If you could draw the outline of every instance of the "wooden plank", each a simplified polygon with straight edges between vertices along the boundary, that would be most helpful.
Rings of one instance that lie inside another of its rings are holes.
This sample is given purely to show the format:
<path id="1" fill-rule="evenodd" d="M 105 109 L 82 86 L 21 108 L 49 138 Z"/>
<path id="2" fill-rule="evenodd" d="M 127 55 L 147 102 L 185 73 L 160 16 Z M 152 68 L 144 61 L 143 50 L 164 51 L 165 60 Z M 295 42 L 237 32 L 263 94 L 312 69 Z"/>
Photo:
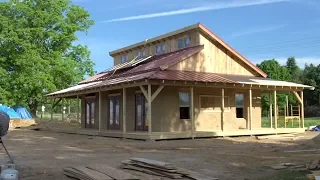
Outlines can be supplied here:
<path id="1" fill-rule="evenodd" d="M 299 95 L 296 91 L 291 92 L 294 94 L 296 98 L 299 102 L 301 104 L 302 104 L 302 100 Z"/>
<path id="2" fill-rule="evenodd" d="M 150 164 L 142 163 L 137 161 L 125 160 L 127 161 L 122 161 L 122 163 L 128 165 L 126 164 L 131 165 L 141 167 L 141 168 L 154 169 L 170 173 L 178 173 L 178 170 L 174 169 L 168 169 L 156 166 L 148 165 Z"/>
<path id="3" fill-rule="evenodd" d="M 253 118 L 252 113 L 252 89 L 249 89 L 249 122 L 250 120 L 249 125 L 250 128 L 248 129 L 252 130 L 252 122 Z"/>
<path id="4" fill-rule="evenodd" d="M 151 169 L 140 167 L 133 165 L 128 164 L 124 164 L 122 167 L 122 168 L 135 170 L 138 171 L 143 172 L 149 174 L 165 177 L 167 177 L 175 179 L 181 179 L 183 175 L 175 173 L 170 173 L 154 169 Z"/>
<path id="5" fill-rule="evenodd" d="M 78 167 L 73 167 L 73 169 L 75 169 L 81 172 L 87 176 L 88 177 L 93 179 L 94 180 L 112 180 L 114 179 L 109 176 L 97 171 L 90 169 L 89 169 L 84 166 L 76 166 Z"/>
<path id="6" fill-rule="evenodd" d="M 272 108 L 272 95 L 273 94 L 269 93 L 269 104 L 270 108 L 269 106 L 270 110 L 270 123 L 271 129 L 273 126 L 273 120 L 272 115 L 273 117 Z"/>
<path id="7" fill-rule="evenodd" d="M 185 176 L 195 180 L 218 180 L 218 178 L 214 177 L 207 176 L 194 171 L 189 170 L 181 168 L 178 168 L 179 172 L 180 171 L 186 172 L 184 173 L 188 175 L 185 175 Z"/>
<path id="8" fill-rule="evenodd" d="M 194 91 L 193 87 L 190 87 L 190 98 L 191 96 L 190 100 L 191 104 L 190 105 L 190 110 L 191 126 L 191 135 L 194 140 L 195 125 L 195 121 L 194 123 L 195 120 L 194 115 L 194 93 L 193 89 Z"/>
<path id="9" fill-rule="evenodd" d="M 139 86 L 146 99 L 148 100 L 148 96 L 147 92 L 143 86 L 141 85 Z"/>
<path id="10" fill-rule="evenodd" d="M 126 95 L 126 88 L 123 88 L 123 99 L 122 97 L 123 104 L 122 102 L 123 106 L 122 113 L 123 113 L 122 122 L 122 132 L 125 133 L 126 131 L 126 109 L 127 103 L 126 105 L 127 100 Z"/>
<path id="11" fill-rule="evenodd" d="M 277 93 L 275 89 L 274 92 L 274 120 L 275 124 L 274 122 L 274 128 L 277 129 L 277 122 L 278 118 L 277 103 Z"/>
<path id="12" fill-rule="evenodd" d="M 304 98 L 303 89 L 300 93 L 301 101 L 301 122 L 302 120 L 301 124 L 302 122 L 302 128 L 304 128 Z M 300 126 L 300 120 L 299 122 L 299 128 Z"/>
<path id="13" fill-rule="evenodd" d="M 225 106 L 224 97 L 225 95 L 224 88 L 222 88 L 221 93 L 221 103 L 222 101 L 221 106 L 221 130 L 224 131 L 224 112 Z"/>
<path id="14" fill-rule="evenodd" d="M 126 169 L 134 170 L 137 171 L 152 175 L 160 176 L 165 177 L 165 175 L 155 172 L 151 170 L 146 169 L 137 167 L 132 165 L 122 165 L 121 168 Z"/>
<path id="15" fill-rule="evenodd" d="M 93 164 L 91 165 L 85 166 L 88 168 L 99 172 L 111 177 L 111 178 L 119 180 L 137 180 L 141 178 L 135 176 L 131 174 L 117 169 L 103 164 Z"/>
<path id="16" fill-rule="evenodd" d="M 162 85 L 158 87 L 156 91 L 152 94 L 151 101 L 153 101 L 162 90 L 164 87 L 163 85 Z"/>
<path id="17" fill-rule="evenodd" d="M 172 164 L 165 162 L 154 160 L 152 160 L 144 158 L 130 158 L 130 160 L 144 163 L 150 165 L 163 168 L 171 169 L 175 169 L 177 168 L 172 165 Z"/>

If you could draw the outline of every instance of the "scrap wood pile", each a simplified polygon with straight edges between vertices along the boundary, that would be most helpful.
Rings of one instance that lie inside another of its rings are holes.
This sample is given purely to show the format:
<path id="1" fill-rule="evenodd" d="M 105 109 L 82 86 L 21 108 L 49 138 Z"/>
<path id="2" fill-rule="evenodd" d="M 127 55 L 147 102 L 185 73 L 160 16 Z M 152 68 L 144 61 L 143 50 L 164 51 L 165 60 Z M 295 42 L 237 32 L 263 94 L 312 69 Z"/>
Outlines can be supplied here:
<path id="1" fill-rule="evenodd" d="M 119 170 L 115 168 L 111 167 L 101 164 L 96 164 L 94 165 L 80 166 L 64 168 L 64 174 L 70 177 L 80 180 L 138 180 L 139 178 L 129 173 Z"/>
<path id="2" fill-rule="evenodd" d="M 127 169 L 133 170 L 148 174 L 175 179 L 187 178 L 197 180 L 217 180 L 217 178 L 211 177 L 206 176 L 199 173 L 180 168 L 176 167 L 173 165 L 169 163 L 153 160 L 142 158 L 131 158 L 131 159 L 123 161 L 122 162 L 122 168 Z"/>

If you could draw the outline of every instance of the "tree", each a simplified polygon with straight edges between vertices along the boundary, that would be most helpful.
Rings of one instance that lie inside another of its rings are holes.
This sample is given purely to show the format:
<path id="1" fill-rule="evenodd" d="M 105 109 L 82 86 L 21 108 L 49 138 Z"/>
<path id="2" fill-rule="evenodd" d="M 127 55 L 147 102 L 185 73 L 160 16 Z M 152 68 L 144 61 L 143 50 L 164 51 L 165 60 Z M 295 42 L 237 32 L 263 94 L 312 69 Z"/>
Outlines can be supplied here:
<path id="1" fill-rule="evenodd" d="M 286 64 L 285 68 L 286 67 L 290 75 L 290 81 L 299 83 L 300 82 L 301 82 L 300 76 L 301 78 L 302 73 L 299 67 L 296 62 L 295 58 L 293 57 L 289 57 L 287 60 Z"/>
<path id="2" fill-rule="evenodd" d="M 90 54 L 86 46 L 74 45 L 77 39 L 76 32 L 86 32 L 94 23 L 89 17 L 89 13 L 81 7 L 72 4 L 71 0 L 11 0 L 8 2 L 0 2 L 0 74 L 2 78 L 0 81 L 0 90 L 2 101 L 10 105 L 19 104 L 28 105 L 33 115 L 35 115 L 37 106 L 46 101 L 44 94 L 73 85 L 83 79 L 84 75 L 93 75 L 93 63 L 89 57 Z"/>

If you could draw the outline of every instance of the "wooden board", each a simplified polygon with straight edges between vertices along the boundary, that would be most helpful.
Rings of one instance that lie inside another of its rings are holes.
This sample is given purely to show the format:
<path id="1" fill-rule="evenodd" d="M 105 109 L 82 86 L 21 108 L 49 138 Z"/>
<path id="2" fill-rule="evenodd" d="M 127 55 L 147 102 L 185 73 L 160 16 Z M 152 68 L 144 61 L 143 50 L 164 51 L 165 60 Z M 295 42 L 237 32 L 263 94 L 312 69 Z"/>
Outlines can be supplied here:
<path id="1" fill-rule="evenodd" d="M 124 164 L 125 164 L 137 166 L 143 168 L 154 169 L 167 172 L 172 173 L 177 173 L 178 171 L 174 169 L 169 169 L 158 167 L 152 166 L 144 163 L 138 162 L 127 160 L 121 162 Z"/>
<path id="2" fill-rule="evenodd" d="M 170 173 L 166 172 L 153 169 L 148 169 L 140 167 L 139 167 L 132 165 L 123 165 L 122 168 L 134 170 L 142 172 L 149 174 L 158 176 L 167 177 L 175 179 L 181 179 L 183 175 L 175 173 Z"/>
<path id="3" fill-rule="evenodd" d="M 85 166 L 76 166 L 78 167 L 73 167 L 65 168 L 64 171 L 65 171 L 67 175 L 74 175 L 71 177 L 79 178 L 77 179 L 84 180 L 113 180 L 113 178 L 102 173 L 91 169 L 86 168 Z"/>
<path id="4" fill-rule="evenodd" d="M 109 176 L 117 180 L 138 180 L 139 178 L 131 174 L 117 169 L 106 165 L 100 164 L 94 164 L 86 166 L 88 168 L 99 172 Z"/>
<path id="5" fill-rule="evenodd" d="M 185 173 L 186 174 L 185 176 L 195 180 L 218 180 L 218 178 L 214 177 L 212 177 L 201 174 L 200 173 L 185 169 L 182 168 L 178 168 L 178 170 Z"/>
<path id="6" fill-rule="evenodd" d="M 143 163 L 153 166 L 164 168 L 169 169 L 175 169 L 177 168 L 172 165 L 172 164 L 160 161 L 153 160 L 142 158 L 130 158 L 130 160 Z"/>

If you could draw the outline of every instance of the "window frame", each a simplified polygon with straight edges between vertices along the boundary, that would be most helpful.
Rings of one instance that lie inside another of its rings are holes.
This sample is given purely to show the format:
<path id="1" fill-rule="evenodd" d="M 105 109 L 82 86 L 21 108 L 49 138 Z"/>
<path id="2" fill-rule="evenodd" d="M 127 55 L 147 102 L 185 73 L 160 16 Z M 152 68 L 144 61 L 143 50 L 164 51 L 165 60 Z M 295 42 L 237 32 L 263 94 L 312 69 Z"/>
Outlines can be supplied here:
<path id="1" fill-rule="evenodd" d="M 237 92 L 234 94 L 235 102 L 235 113 L 236 119 L 245 119 L 245 94 L 242 92 Z M 236 96 L 238 95 L 243 95 L 243 105 L 240 106 L 240 107 L 237 105 L 237 101 Z M 242 111 L 242 117 L 237 117 L 237 111 L 238 107 L 240 109 L 241 107 Z"/>
<path id="2" fill-rule="evenodd" d="M 182 49 L 190 47 L 191 41 L 190 36 L 187 36 L 177 39 L 177 45 L 178 49 Z M 180 46 L 181 43 L 181 48 Z"/>
<path id="3" fill-rule="evenodd" d="M 166 52 L 166 44 L 164 43 L 162 43 L 155 46 L 155 54 L 158 55 L 165 54 Z M 159 51 L 158 53 L 158 49 L 159 47 Z"/>
<path id="4" fill-rule="evenodd" d="M 221 100 L 222 96 L 212 95 L 199 95 L 199 102 L 200 112 L 211 113 L 220 113 L 222 112 L 221 108 L 222 104 L 221 105 L 219 108 L 219 110 L 202 110 L 201 103 L 201 98 L 205 97 L 209 97 L 218 98 Z M 228 107 L 226 107 L 224 108 L 224 112 L 229 112 L 231 111 L 230 102 L 230 97 L 228 96 L 224 96 L 224 98 L 227 98 L 227 102 L 226 100 L 224 101 L 228 103 Z"/>
<path id="5" fill-rule="evenodd" d="M 140 52 L 139 50 L 136 54 L 136 55 L 138 58 L 142 58 L 146 57 L 146 50 L 141 50 Z"/>
<path id="6" fill-rule="evenodd" d="M 128 62 L 128 54 L 124 55 L 123 54 L 120 58 L 121 64 Z M 122 60 L 125 59 L 125 61 Z M 124 57 L 125 57 L 125 58 L 124 59 Z"/>
<path id="7" fill-rule="evenodd" d="M 184 91 L 179 91 L 178 93 L 178 97 L 179 113 L 179 119 L 182 120 L 191 120 L 191 96 L 190 92 Z M 180 93 L 186 93 L 188 94 L 188 98 L 189 104 L 187 105 L 181 105 L 180 100 Z M 190 109 L 188 111 L 188 118 L 181 118 L 181 114 L 180 110 L 181 111 L 180 109 L 181 107 Z"/>

